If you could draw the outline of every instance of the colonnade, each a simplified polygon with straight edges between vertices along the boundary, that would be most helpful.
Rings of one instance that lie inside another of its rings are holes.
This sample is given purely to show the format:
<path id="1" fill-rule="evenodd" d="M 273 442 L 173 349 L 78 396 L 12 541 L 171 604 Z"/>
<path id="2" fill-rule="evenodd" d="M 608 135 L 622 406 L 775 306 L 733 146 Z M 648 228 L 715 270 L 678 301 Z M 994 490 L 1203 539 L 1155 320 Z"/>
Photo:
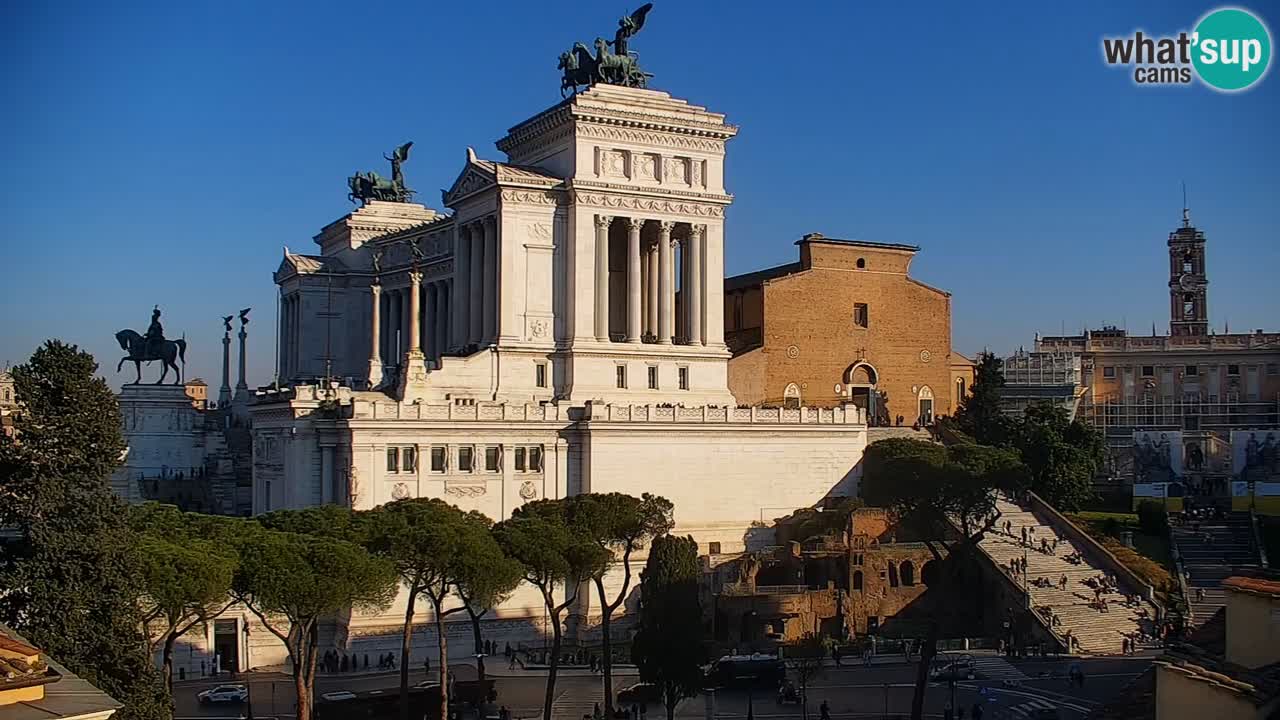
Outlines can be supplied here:
<path id="1" fill-rule="evenodd" d="M 423 283 L 420 274 L 412 271 L 408 274 L 409 286 L 385 288 L 377 280 L 370 287 L 372 302 L 372 322 L 369 384 L 375 385 L 382 380 L 383 365 L 394 366 L 400 364 L 411 351 L 417 349 L 427 361 L 438 360 L 448 346 L 449 338 L 453 280 L 441 279 Z"/>
<path id="2" fill-rule="evenodd" d="M 627 343 L 653 342 L 666 345 L 675 343 L 697 345 L 707 345 L 707 313 L 720 310 L 707 307 L 707 264 L 706 226 L 665 220 L 596 215 L 595 263 L 594 336 L 597 341 L 604 342 L 620 340 Z M 610 296 L 610 234 L 618 222 L 626 229 L 625 300 L 623 332 L 610 333 L 610 309 L 621 300 Z M 645 228 L 650 222 L 654 227 L 645 238 Z M 680 297 L 679 308 L 676 301 L 678 289 Z"/>
<path id="3" fill-rule="evenodd" d="M 453 329 L 447 341 L 451 347 L 483 346 L 497 340 L 499 261 L 496 217 L 488 216 L 463 224 L 457 228 L 454 257 L 454 281 L 451 298 Z"/>

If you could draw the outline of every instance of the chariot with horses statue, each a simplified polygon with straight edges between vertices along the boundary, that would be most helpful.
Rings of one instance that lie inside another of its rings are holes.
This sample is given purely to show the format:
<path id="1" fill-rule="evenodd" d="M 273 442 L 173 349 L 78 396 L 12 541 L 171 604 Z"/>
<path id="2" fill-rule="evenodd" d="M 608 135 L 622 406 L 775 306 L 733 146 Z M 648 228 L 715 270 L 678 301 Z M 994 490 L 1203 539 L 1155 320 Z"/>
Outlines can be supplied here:
<path id="1" fill-rule="evenodd" d="M 348 199 L 354 202 L 359 201 L 362 205 L 372 200 L 392 202 L 411 202 L 415 192 L 406 186 L 401 166 L 409 158 L 409 151 L 414 142 L 410 141 L 394 149 L 392 156 L 383 157 L 392 163 L 392 175 L 390 179 L 382 177 L 374 171 L 362 172 L 357 171 L 354 175 L 348 178 Z"/>
<path id="2" fill-rule="evenodd" d="M 135 363 L 136 378 L 133 384 L 141 384 L 141 362 L 161 361 L 162 365 L 162 374 L 154 384 L 163 384 L 171 367 L 176 375 L 173 384 L 182 384 L 183 371 L 179 364 L 185 365 L 186 339 L 169 340 L 165 339 L 160 321 L 161 312 L 157 305 L 153 310 L 151 323 L 145 336 L 131 329 L 120 330 L 115 336 L 122 350 L 128 353 L 117 365 L 117 373 L 121 371 L 124 362 L 131 361 Z"/>
<path id="3" fill-rule="evenodd" d="M 647 3 L 630 15 L 619 20 L 619 26 L 612 41 L 597 37 L 594 42 L 595 54 L 583 43 L 577 41 L 569 51 L 560 55 L 558 69 L 563 70 L 561 93 L 563 98 L 570 89 L 575 95 L 581 87 L 588 87 L 600 83 L 641 88 L 646 87 L 651 74 L 644 72 L 639 66 L 637 53 L 630 51 L 628 42 L 643 26 L 653 3 Z"/>

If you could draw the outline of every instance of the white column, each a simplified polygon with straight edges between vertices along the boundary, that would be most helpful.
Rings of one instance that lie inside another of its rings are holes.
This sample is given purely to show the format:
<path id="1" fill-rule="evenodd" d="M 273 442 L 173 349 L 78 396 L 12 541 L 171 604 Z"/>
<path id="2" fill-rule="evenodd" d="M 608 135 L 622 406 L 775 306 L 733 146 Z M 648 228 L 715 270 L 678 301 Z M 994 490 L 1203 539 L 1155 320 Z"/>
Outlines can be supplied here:
<path id="1" fill-rule="evenodd" d="M 688 271 L 686 277 L 689 281 L 684 291 L 688 313 L 688 340 L 691 345 L 705 345 L 703 334 L 703 301 L 704 279 L 702 256 L 705 242 L 705 225 L 694 225 L 689 238 L 686 242 L 686 260 Z"/>
<path id="2" fill-rule="evenodd" d="M 334 475 L 334 447 L 329 445 L 321 445 L 321 475 L 320 479 L 321 487 L 321 503 L 326 504 L 333 502 Z"/>
<path id="3" fill-rule="evenodd" d="M 709 224 L 703 226 L 703 236 L 702 271 L 706 281 L 703 294 L 704 302 L 703 331 L 707 346 L 724 347 L 724 320 L 723 279 L 724 275 L 723 250 L 724 232 L 723 223 Z"/>
<path id="4" fill-rule="evenodd" d="M 371 296 L 371 338 L 368 374 L 368 384 L 371 389 L 382 383 L 383 365 L 381 351 L 382 347 L 381 286 L 376 282 L 370 286 Z"/>
<path id="5" fill-rule="evenodd" d="M 482 340 L 483 328 L 484 260 L 484 248 L 482 230 L 477 222 L 470 225 L 470 290 L 468 298 L 469 307 L 468 311 L 469 323 L 467 331 L 467 344 L 477 344 Z"/>
<path id="6" fill-rule="evenodd" d="M 453 317 L 453 330 L 451 343 L 453 347 L 460 348 L 466 344 L 470 323 L 468 314 L 470 290 L 470 258 L 469 231 L 467 227 L 461 226 L 455 229 L 453 287 L 452 303 Z"/>
<path id="7" fill-rule="evenodd" d="M 452 307 L 452 281 L 445 280 L 438 284 L 436 332 L 436 342 L 434 355 L 438 361 L 445 351 L 450 330 L 450 322 Z"/>
<path id="8" fill-rule="evenodd" d="M 671 234 L 674 223 L 669 221 L 661 221 L 658 244 L 659 262 L 658 282 L 659 288 L 658 343 L 663 344 L 671 344 L 674 324 L 674 275 Z"/>
<path id="9" fill-rule="evenodd" d="M 498 286 L 498 261 L 496 227 L 496 217 L 490 216 L 483 221 L 484 251 L 484 278 L 482 344 L 496 343 L 497 338 Z"/>
<path id="10" fill-rule="evenodd" d="M 405 325 L 407 326 L 407 341 L 405 347 L 406 366 L 410 360 L 420 357 L 421 337 L 421 273 L 414 270 L 409 273 L 410 283 L 406 298 L 408 307 Z"/>
<path id="11" fill-rule="evenodd" d="M 639 344 L 641 336 L 641 318 L 642 314 L 641 299 L 641 269 L 640 234 L 645 220 L 638 218 L 628 218 L 627 270 L 627 309 L 626 342 Z"/>
<path id="12" fill-rule="evenodd" d="M 645 250 L 647 271 L 647 297 L 646 314 L 647 332 L 656 338 L 658 331 L 659 303 L 659 251 L 656 243 Z"/>
<path id="13" fill-rule="evenodd" d="M 436 330 L 438 303 L 438 283 L 427 283 L 423 288 L 424 309 L 422 315 L 422 323 L 421 348 L 426 358 L 433 358 L 437 350 Z"/>
<path id="14" fill-rule="evenodd" d="M 594 328 L 596 340 L 606 343 L 609 339 L 609 290 L 608 257 L 609 227 L 613 218 L 603 215 L 596 215 L 595 220 L 596 237 L 595 252 L 595 299 Z"/>

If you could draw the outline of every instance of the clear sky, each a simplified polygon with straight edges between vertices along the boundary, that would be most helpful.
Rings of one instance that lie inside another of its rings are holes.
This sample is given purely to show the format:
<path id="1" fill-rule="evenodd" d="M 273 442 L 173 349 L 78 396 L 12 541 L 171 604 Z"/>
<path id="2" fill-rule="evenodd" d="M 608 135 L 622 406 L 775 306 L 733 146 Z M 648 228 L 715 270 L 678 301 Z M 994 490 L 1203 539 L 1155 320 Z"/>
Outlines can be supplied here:
<path id="1" fill-rule="evenodd" d="M 737 196 L 726 223 L 727 272 L 738 273 L 795 260 L 793 241 L 804 233 L 920 245 L 914 276 L 953 293 L 955 348 L 963 352 L 1030 345 L 1034 335 L 1110 323 L 1144 332 L 1167 327 L 1165 238 L 1179 223 L 1182 180 L 1188 184 L 1194 222 L 1208 233 L 1209 308 L 1215 327 L 1279 329 L 1280 304 L 1280 78 L 1275 69 L 1251 92 L 1224 96 L 1202 87 L 1144 88 L 1102 61 L 1102 35 L 1188 31 L 1211 3 L 702 2 L 659 0 L 633 44 L 655 87 L 723 113 L 742 130 L 728 147 L 727 186 Z M 0 362 L 20 362 L 46 337 L 60 337 L 93 351 L 113 380 L 118 328 L 145 329 L 152 304 L 162 304 L 168 336 L 189 339 L 188 373 L 218 384 L 220 317 L 252 305 L 249 382 L 262 384 L 271 378 L 275 293 L 271 279 L 284 247 L 316 252 L 311 236 L 350 209 L 344 179 L 356 169 L 386 170 L 382 153 L 411 138 L 415 143 L 405 176 L 431 206 L 460 170 L 467 144 L 489 158 L 505 129 L 560 100 L 556 57 L 575 41 L 611 35 L 618 17 L 633 9 L 625 2 L 266 2 L 43 3 L 16 1 L 0 8 L 0 239 Z M 1280 3 L 1255 5 L 1277 35 Z"/>

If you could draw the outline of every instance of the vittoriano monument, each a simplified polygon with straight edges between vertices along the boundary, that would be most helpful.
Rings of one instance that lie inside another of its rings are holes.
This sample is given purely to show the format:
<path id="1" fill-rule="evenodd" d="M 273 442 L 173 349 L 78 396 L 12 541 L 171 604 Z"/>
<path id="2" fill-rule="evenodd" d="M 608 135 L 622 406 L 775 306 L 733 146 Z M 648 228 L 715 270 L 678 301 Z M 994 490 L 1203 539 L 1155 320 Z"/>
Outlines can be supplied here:
<path id="1" fill-rule="evenodd" d="M 395 202 L 411 202 L 415 192 L 406 187 L 401 167 L 403 162 L 408 160 L 409 152 L 413 142 L 409 141 L 395 149 L 391 156 L 384 155 L 384 158 L 391 162 L 391 176 L 389 180 L 372 171 L 365 173 L 357 172 L 348 179 L 349 191 L 348 198 L 353 202 L 359 201 L 362 205 L 371 200 Z"/>
<path id="2" fill-rule="evenodd" d="M 182 371 L 178 365 L 179 361 L 185 365 L 185 355 L 186 343 L 184 339 L 168 340 L 164 338 L 162 325 L 160 321 L 161 311 L 155 305 L 150 324 L 144 336 L 131 329 L 126 329 L 114 334 L 121 348 L 129 354 L 121 359 L 116 368 L 119 373 L 125 361 L 135 362 L 136 376 L 134 384 L 139 384 L 141 380 L 140 366 L 142 362 L 149 362 L 158 360 L 162 362 L 162 374 L 155 384 L 163 383 L 171 367 L 175 373 L 174 384 L 180 384 L 182 380 Z"/>
<path id="3" fill-rule="evenodd" d="M 582 42 L 575 42 L 570 51 L 560 55 L 558 68 L 563 71 L 561 94 L 571 88 L 576 95 L 580 87 L 587 87 L 599 83 L 644 88 L 652 75 L 643 71 L 638 64 L 638 55 L 629 50 L 629 39 L 641 30 L 653 3 L 647 3 L 630 15 L 620 18 L 614 40 L 608 41 L 598 36 L 594 41 L 595 55 Z"/>

